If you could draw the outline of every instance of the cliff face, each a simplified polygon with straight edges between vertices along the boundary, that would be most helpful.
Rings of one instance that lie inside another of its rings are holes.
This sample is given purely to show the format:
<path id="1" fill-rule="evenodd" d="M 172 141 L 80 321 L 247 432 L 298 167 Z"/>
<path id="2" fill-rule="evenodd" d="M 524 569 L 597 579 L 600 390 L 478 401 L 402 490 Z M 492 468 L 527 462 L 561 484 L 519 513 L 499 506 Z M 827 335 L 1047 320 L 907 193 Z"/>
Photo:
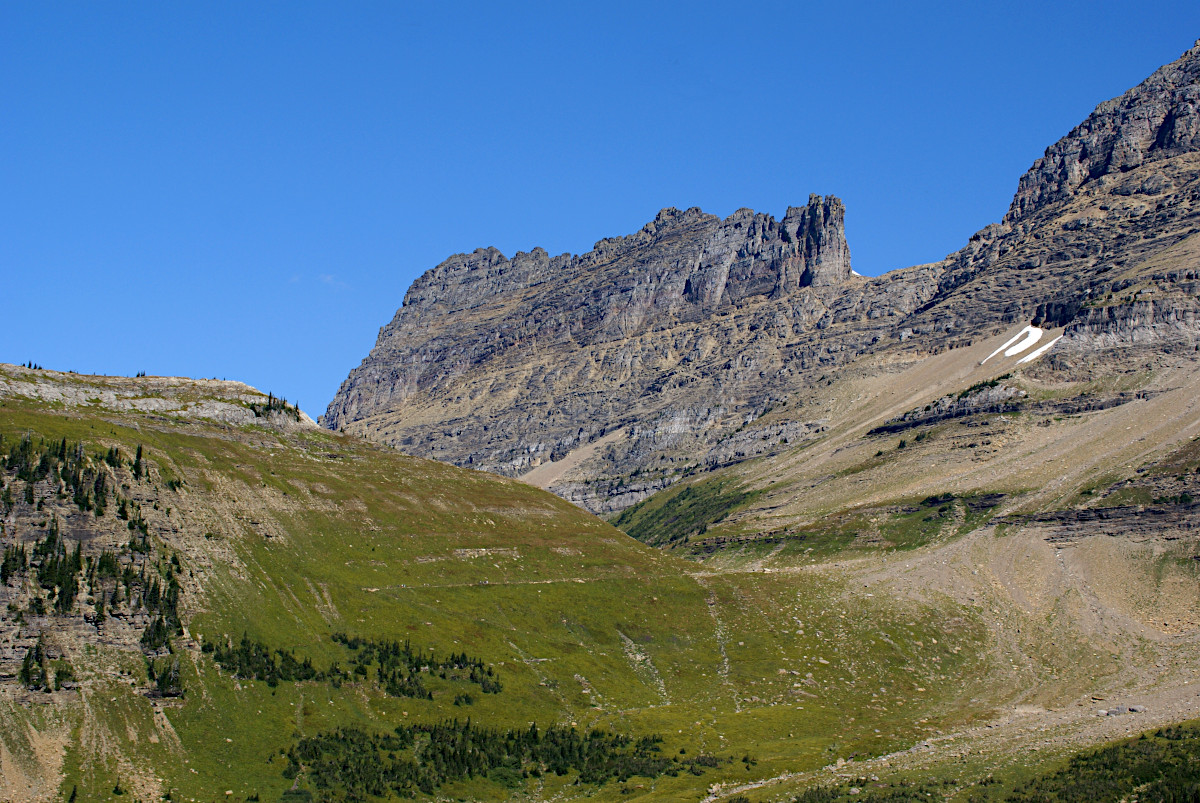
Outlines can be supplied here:
<path id="1" fill-rule="evenodd" d="M 811 196 L 806 206 L 789 208 L 781 219 L 743 209 L 724 219 L 695 210 L 665 209 L 634 235 L 602 240 L 586 255 L 550 257 L 542 248 L 508 258 L 493 247 L 451 257 L 413 283 L 394 319 L 382 329 L 372 354 L 346 379 L 322 421 L 328 427 L 360 432 L 411 452 L 515 476 L 624 427 L 634 427 L 638 435 L 616 448 L 630 453 L 612 459 L 619 477 L 654 462 L 662 470 L 691 463 L 678 449 L 709 448 L 715 432 L 731 430 L 771 402 L 773 378 L 826 359 L 789 341 L 796 332 L 810 330 L 829 313 L 825 303 L 845 288 L 865 281 L 853 274 L 844 233 L 844 206 L 838 198 Z M 909 309 L 916 303 L 908 293 L 882 303 Z M 588 501 L 595 510 L 610 504 Z"/>
<path id="2" fill-rule="evenodd" d="M 1069 197 L 1086 184 L 1105 176 L 1118 174 L 1200 148 L 1200 46 L 1200 41 L 1179 60 L 1161 68 L 1139 85 L 1119 97 L 1101 104 L 1079 125 L 1047 150 L 1022 177 L 1005 221 L 1011 223 L 1024 219 L 1046 205 Z M 1163 189 L 1163 183 L 1152 178 L 1139 189 L 1155 195 Z"/>
<path id="3" fill-rule="evenodd" d="M 782 220 L 742 209 L 724 220 L 697 210 L 664 209 L 635 235 L 601 240 L 587 255 L 552 257 L 540 248 L 507 258 L 493 247 L 451 257 L 415 281 L 392 322 L 382 329 L 373 353 L 346 381 L 325 415 L 325 424 L 335 429 L 380 412 L 525 345 L 598 345 L 637 337 L 674 324 L 702 322 L 756 297 L 781 300 L 803 288 L 835 286 L 851 276 L 850 257 L 844 234 L 844 206 L 838 198 L 813 196 L 806 207 L 790 207 Z"/>
<path id="4" fill-rule="evenodd" d="M 1105 104 L 1054 146 L 1021 178 L 1009 213 L 943 261 L 866 279 L 852 273 L 841 200 L 813 195 L 806 206 L 789 208 L 782 219 L 742 209 L 723 220 L 697 210 L 665 209 L 636 234 L 599 241 L 586 255 L 551 257 L 540 248 L 508 258 L 492 247 L 454 256 L 416 280 L 364 363 L 350 373 L 322 420 L 327 427 L 354 431 L 414 454 L 519 477 L 538 467 L 537 482 L 598 513 L 620 510 L 689 473 L 777 451 L 821 433 L 825 413 L 796 401 L 848 363 L 920 358 L 1035 318 L 1067 328 L 1060 349 L 1088 350 L 1197 340 L 1196 262 L 1200 249 L 1200 128 L 1200 50 L 1197 46 L 1126 94 Z M 794 419 L 760 430 L 754 419 L 787 403 Z"/>

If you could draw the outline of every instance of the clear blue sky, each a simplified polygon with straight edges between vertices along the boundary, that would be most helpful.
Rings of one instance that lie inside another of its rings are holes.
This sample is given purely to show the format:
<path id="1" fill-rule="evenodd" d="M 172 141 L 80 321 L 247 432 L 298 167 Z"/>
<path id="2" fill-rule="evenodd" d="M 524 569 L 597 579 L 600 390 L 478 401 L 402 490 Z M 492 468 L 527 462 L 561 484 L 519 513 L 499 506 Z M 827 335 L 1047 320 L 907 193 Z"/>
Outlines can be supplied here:
<path id="1" fill-rule="evenodd" d="M 843 197 L 854 267 L 868 275 L 941 258 L 1004 213 L 1020 173 L 1099 102 L 1119 94 L 1186 50 L 1200 34 L 1200 2 L 818 3 L 130 3 L 12 2 L 0 3 L 0 360 L 91 373 L 215 376 L 243 380 L 321 413 L 345 375 L 365 356 L 412 280 L 450 254 L 494 244 L 507 254 L 541 245 L 552 253 L 587 251 L 597 239 L 633 232 L 664 206 L 695 206 L 725 216 L 743 205 L 778 215 L 813 192 Z"/>

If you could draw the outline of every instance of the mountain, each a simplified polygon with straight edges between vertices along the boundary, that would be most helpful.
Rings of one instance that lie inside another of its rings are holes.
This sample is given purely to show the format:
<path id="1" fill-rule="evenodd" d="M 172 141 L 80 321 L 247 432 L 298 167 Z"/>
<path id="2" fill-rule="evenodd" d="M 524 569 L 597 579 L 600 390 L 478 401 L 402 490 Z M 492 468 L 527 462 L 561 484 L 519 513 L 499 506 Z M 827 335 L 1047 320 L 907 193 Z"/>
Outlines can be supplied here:
<path id="1" fill-rule="evenodd" d="M 845 210 L 836 198 L 811 197 L 807 207 L 789 209 L 781 221 L 743 209 L 722 220 L 695 210 L 665 210 L 635 235 L 601 241 L 587 255 L 550 257 L 540 249 L 506 258 L 493 248 L 452 257 L 417 280 L 364 362 L 350 373 L 321 421 L 327 426 L 396 446 L 409 453 L 530 480 L 599 514 L 616 513 L 689 475 L 779 451 L 779 445 L 814 439 L 830 424 L 823 414 L 793 406 L 794 416 L 765 428 L 758 421 L 853 363 L 887 354 L 927 354 L 981 340 L 1030 319 L 1067 330 L 1060 350 L 1088 351 L 1147 337 L 1189 344 L 1197 338 L 1194 271 L 1166 269 L 1151 258 L 1168 254 L 1198 229 L 1198 50 L 1194 48 L 1121 97 L 1103 104 L 1024 174 L 1005 220 L 984 228 L 963 249 L 940 262 L 866 279 L 853 274 L 842 224 Z"/>
<path id="2" fill-rule="evenodd" d="M 408 452 L 512 476 L 561 460 L 572 452 L 604 450 L 612 456 L 593 458 L 627 474 L 654 465 L 655 479 L 642 479 L 640 487 L 657 487 L 680 470 L 684 444 L 706 439 L 708 430 L 771 404 L 774 391 L 760 361 L 779 357 L 745 354 L 746 331 L 792 327 L 794 318 L 812 318 L 815 310 L 790 305 L 801 289 L 817 300 L 853 277 L 843 227 L 844 209 L 839 199 L 813 196 L 806 207 L 790 208 L 781 220 L 744 209 L 724 220 L 697 210 L 666 209 L 634 235 L 600 241 L 587 255 L 550 257 L 540 249 L 506 258 L 493 248 L 452 257 L 414 282 L 393 322 L 383 329 L 373 353 L 348 377 L 323 418 L 325 425 L 396 445 Z M 611 494 L 580 489 L 591 509 L 606 510 L 637 491 L 605 502 Z"/>
<path id="3" fill-rule="evenodd" d="M 484 251 L 452 259 L 417 282 L 370 358 L 350 378 L 319 428 L 288 401 L 237 383 L 158 377 L 95 377 L 0 364 L 0 800 L 552 800 L 852 801 L 1038 799 L 1083 788 L 1099 800 L 1194 797 L 1200 704 L 1200 352 L 1196 313 L 1200 252 L 1195 116 L 1197 47 L 1074 129 L 1025 175 L 1009 215 L 943 261 L 867 280 L 852 273 L 837 199 L 814 197 L 779 220 L 745 211 L 726 219 L 669 209 L 640 232 L 574 258 Z M 501 473 L 534 479 L 610 516 L 611 524 L 563 498 Z"/>

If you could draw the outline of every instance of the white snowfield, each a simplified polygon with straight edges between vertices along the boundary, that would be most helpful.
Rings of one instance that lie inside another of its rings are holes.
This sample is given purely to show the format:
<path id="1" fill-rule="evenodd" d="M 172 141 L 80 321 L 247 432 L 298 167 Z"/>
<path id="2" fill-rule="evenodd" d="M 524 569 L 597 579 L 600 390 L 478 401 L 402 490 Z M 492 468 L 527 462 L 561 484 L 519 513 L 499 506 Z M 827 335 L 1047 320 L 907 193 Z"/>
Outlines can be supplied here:
<path id="1" fill-rule="evenodd" d="M 1033 361 L 1051 349 L 1062 337 L 1062 334 L 1052 340 L 1018 361 L 1017 364 L 1018 365 Z"/>
<path id="2" fill-rule="evenodd" d="M 982 365 L 1003 351 L 1005 357 L 1010 357 L 1019 354 L 1031 347 L 1039 341 L 1044 333 L 1043 329 L 1028 324 L 1023 329 L 994 351 L 979 364 Z M 1018 364 L 1029 361 L 1039 356 L 1049 349 L 1059 338 L 1054 340 L 1021 360 Z"/>

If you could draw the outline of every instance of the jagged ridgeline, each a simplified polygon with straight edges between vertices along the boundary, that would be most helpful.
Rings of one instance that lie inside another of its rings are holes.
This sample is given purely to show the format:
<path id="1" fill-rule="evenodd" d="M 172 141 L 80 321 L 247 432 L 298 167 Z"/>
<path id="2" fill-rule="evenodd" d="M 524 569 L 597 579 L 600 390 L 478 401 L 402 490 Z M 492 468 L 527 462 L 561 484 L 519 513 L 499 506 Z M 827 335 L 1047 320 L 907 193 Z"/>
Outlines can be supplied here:
<path id="1" fill-rule="evenodd" d="M 708 784 L 741 780 L 830 756 L 907 744 L 922 726 L 901 715 L 833 732 L 832 724 L 861 701 L 835 662 L 841 654 L 875 685 L 918 682 L 931 689 L 962 685 L 978 674 L 973 627 L 964 621 L 948 639 L 939 606 L 869 602 L 858 624 L 842 621 L 831 605 L 843 583 L 815 578 L 802 592 L 778 578 L 693 576 L 688 564 L 643 545 L 575 506 L 526 484 L 405 455 L 283 416 L 230 416 L 269 399 L 229 383 L 97 378 L 4 366 L 0 368 L 0 536 L 3 548 L 0 620 L 0 715 L 5 799 L 50 796 L 110 799 L 116 787 L 137 798 L 205 799 L 232 789 L 235 799 L 407 795 L 575 797 L 691 796 Z M 910 638 L 947 645 L 931 654 L 913 650 L 901 673 L 884 645 L 864 653 L 857 645 L 879 630 Z M 350 773 L 371 749 L 390 770 L 388 786 Z M 910 710 L 940 716 L 916 697 Z"/>
<path id="2" fill-rule="evenodd" d="M 823 302 L 854 277 L 844 231 L 845 208 L 839 198 L 812 195 L 807 205 L 789 208 L 781 220 L 745 208 L 724 219 L 695 209 L 664 209 L 636 234 L 602 240 L 586 255 L 550 257 L 542 248 L 508 258 L 493 248 L 453 256 L 415 281 L 393 321 L 382 329 L 374 350 L 343 384 L 323 419 L 325 425 L 393 444 L 410 453 L 515 476 L 621 433 L 621 441 L 597 452 L 613 482 L 636 470 L 636 476 L 614 488 L 593 484 L 559 492 L 595 511 L 618 509 L 697 463 L 683 452 L 707 451 L 705 429 L 734 429 L 737 420 L 781 397 L 771 381 L 781 355 L 760 350 L 762 334 L 808 329 Z M 821 359 L 813 352 L 787 356 L 813 365 Z"/>
<path id="3" fill-rule="evenodd" d="M 813 391 L 834 376 L 888 370 L 888 365 L 962 347 L 1031 321 L 1065 335 L 1053 353 L 1092 355 L 1115 346 L 1171 341 L 1193 347 L 1200 332 L 1196 290 L 1200 267 L 1183 251 L 1196 249 L 1200 128 L 1196 99 L 1200 54 L 1195 48 L 1122 96 L 1102 104 L 1023 175 L 1004 221 L 982 228 L 963 249 L 938 261 L 868 279 L 853 274 L 841 200 L 815 196 L 779 219 L 743 208 L 724 219 L 695 210 L 666 209 L 635 234 L 600 241 L 585 255 L 552 257 L 538 249 L 509 258 L 492 248 L 453 256 L 416 280 L 362 364 L 351 371 L 322 419 L 326 427 L 355 432 L 408 452 L 528 480 L 601 515 L 615 514 L 689 475 L 780 453 L 817 437 L 846 410 L 812 403 Z"/>

